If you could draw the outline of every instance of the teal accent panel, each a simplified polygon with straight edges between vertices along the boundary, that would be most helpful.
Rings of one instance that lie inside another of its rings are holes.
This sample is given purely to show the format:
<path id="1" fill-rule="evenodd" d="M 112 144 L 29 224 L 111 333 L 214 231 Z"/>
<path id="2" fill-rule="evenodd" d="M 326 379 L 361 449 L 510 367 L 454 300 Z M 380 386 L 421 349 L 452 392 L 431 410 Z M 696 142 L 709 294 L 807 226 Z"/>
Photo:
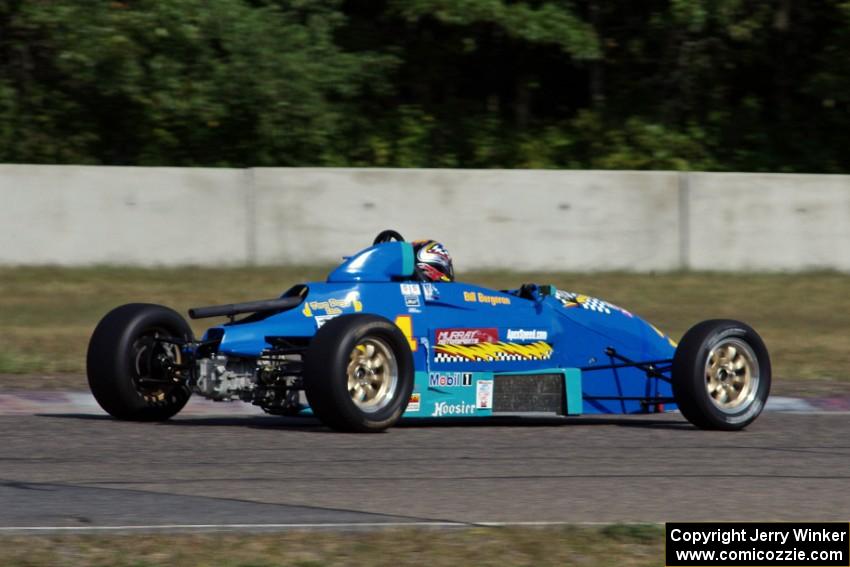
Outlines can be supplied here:
<path id="1" fill-rule="evenodd" d="M 411 398 L 403 417 L 423 417 L 428 415 L 426 406 L 427 402 L 422 399 L 428 396 L 426 394 L 428 386 L 428 373 L 424 371 L 414 371 L 414 386 Z"/>
<path id="2" fill-rule="evenodd" d="M 414 261 L 413 244 L 406 242 L 404 242 L 401 248 L 402 254 L 402 265 L 403 277 L 411 276 L 414 275 L 415 268 Z"/>
<path id="3" fill-rule="evenodd" d="M 566 396 L 567 404 L 567 415 L 578 415 L 582 414 L 583 407 L 582 384 L 582 379 L 581 370 L 574 368 L 568 368 L 563 370 L 565 379 Z"/>
<path id="4" fill-rule="evenodd" d="M 424 371 L 414 371 L 414 377 L 415 389 L 427 389 L 428 383 L 428 372 Z"/>

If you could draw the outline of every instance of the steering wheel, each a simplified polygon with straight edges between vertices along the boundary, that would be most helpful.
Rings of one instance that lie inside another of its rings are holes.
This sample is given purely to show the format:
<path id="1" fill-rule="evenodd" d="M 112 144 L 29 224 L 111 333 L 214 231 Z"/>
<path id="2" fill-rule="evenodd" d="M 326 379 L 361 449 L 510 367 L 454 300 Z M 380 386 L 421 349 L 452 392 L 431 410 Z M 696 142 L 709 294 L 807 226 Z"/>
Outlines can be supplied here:
<path id="1" fill-rule="evenodd" d="M 392 230 L 383 230 L 376 236 L 373 242 L 373 245 L 388 242 L 396 241 L 400 242 L 404 242 L 404 238 L 399 232 Z"/>

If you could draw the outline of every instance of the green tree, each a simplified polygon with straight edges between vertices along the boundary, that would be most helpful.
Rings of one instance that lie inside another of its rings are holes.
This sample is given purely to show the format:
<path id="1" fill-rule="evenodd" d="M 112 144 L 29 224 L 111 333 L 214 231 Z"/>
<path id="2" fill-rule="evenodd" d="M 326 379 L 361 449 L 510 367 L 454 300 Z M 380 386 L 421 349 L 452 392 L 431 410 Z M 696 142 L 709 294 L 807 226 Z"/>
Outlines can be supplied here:
<path id="1" fill-rule="evenodd" d="M 3 70 L 0 79 L 0 111 L 4 113 L 0 158 L 11 161 L 194 165 L 287 165 L 332 163 L 338 159 L 333 139 L 363 84 L 380 79 L 380 67 L 390 61 L 384 57 L 343 52 L 333 41 L 334 31 L 346 21 L 333 2 L 290 2 L 285 7 L 263 2 L 248 3 L 238 0 L 146 0 L 118 2 L 59 0 L 52 2 L 22 2 L 4 5 Z"/>
<path id="2" fill-rule="evenodd" d="M 608 4 L 596 0 L 79 0 L 0 0 L 0 161 L 169 165 L 312 165 L 428 167 L 536 167 L 850 172 L 846 135 L 850 123 L 850 4 L 845 0 L 655 0 Z"/>

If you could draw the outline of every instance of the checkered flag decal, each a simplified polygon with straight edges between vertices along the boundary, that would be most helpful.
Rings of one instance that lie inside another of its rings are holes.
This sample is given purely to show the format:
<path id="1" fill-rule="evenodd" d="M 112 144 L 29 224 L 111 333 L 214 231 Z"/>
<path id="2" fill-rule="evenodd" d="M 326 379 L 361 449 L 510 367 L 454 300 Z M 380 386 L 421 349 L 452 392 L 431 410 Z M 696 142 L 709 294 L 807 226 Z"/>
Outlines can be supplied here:
<path id="1" fill-rule="evenodd" d="M 585 309 L 606 314 L 611 314 L 611 305 L 603 300 L 566 291 L 560 290 L 556 290 L 556 298 L 566 307 L 574 307 L 579 306 Z"/>
<path id="2" fill-rule="evenodd" d="M 595 311 L 607 314 L 611 313 L 610 307 L 608 303 L 602 300 L 594 298 L 589 298 L 580 305 L 585 309 Z"/>

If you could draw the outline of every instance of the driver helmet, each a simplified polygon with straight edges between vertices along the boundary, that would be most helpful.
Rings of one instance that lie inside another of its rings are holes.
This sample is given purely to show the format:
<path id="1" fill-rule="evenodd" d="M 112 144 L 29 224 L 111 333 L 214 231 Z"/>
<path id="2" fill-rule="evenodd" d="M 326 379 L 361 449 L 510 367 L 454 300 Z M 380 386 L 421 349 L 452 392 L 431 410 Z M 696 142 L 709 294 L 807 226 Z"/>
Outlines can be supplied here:
<path id="1" fill-rule="evenodd" d="M 454 274 L 452 260 L 450 255 L 444 246 L 438 242 L 433 240 L 420 240 L 412 242 L 414 252 L 415 264 L 415 271 L 417 276 L 421 281 L 430 282 L 450 282 L 454 281 Z"/>

